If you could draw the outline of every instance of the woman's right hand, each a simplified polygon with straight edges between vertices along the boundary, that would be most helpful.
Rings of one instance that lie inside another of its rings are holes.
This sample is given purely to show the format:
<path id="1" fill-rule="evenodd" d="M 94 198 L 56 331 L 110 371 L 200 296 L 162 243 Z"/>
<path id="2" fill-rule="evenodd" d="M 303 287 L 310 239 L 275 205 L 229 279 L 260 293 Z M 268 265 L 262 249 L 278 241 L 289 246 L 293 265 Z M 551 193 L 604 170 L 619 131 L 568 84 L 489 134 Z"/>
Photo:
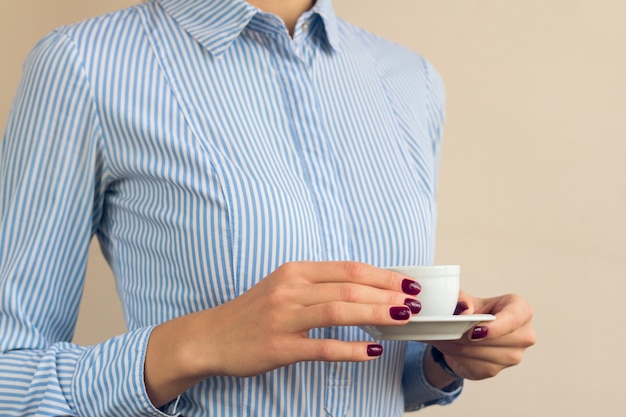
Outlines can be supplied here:
<path id="1" fill-rule="evenodd" d="M 414 296 L 419 293 L 419 284 L 397 273 L 357 262 L 296 262 L 284 264 L 242 295 L 218 307 L 181 317 L 157 326 L 152 333 L 146 354 L 145 375 L 146 388 L 155 406 L 163 405 L 201 380 L 214 375 L 251 376 L 301 361 L 364 361 L 374 359 L 382 353 L 382 346 L 367 342 L 351 342 L 328 339 L 308 338 L 309 329 L 333 326 L 376 325 L 402 325 L 407 323 L 411 313 L 418 313 L 420 307 Z"/>

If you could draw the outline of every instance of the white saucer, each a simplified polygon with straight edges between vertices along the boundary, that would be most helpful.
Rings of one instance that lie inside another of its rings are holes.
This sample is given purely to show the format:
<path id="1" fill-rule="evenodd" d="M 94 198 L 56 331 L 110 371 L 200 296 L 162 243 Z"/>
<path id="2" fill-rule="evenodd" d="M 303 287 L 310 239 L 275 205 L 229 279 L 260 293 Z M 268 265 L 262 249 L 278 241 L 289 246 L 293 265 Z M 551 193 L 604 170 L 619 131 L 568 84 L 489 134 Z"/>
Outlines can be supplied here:
<path id="1" fill-rule="evenodd" d="M 455 340 L 461 338 L 465 332 L 480 322 L 492 321 L 495 320 L 495 316 L 490 314 L 476 314 L 472 315 L 432 316 L 412 316 L 410 320 L 406 325 L 394 326 L 377 326 L 369 325 L 360 327 L 376 339 L 385 340 L 410 340 L 417 341 L 440 340 Z"/>

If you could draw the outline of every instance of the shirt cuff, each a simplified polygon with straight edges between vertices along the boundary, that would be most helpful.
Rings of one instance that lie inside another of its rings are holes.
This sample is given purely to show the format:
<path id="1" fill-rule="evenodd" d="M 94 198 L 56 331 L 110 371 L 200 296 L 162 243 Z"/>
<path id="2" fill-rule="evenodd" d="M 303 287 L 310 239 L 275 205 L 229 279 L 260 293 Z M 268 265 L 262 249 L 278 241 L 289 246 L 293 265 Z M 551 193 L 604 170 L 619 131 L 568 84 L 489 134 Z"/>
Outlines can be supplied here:
<path id="1" fill-rule="evenodd" d="M 176 402 L 163 408 L 168 414 L 158 409 L 151 403 L 146 390 L 144 379 L 144 369 L 145 357 L 148 341 L 154 326 L 136 330 L 94 346 L 88 347 L 79 359 L 72 383 L 72 397 L 79 415 L 120 417 L 139 416 L 172 417 L 181 415 L 175 409 Z"/>
<path id="2" fill-rule="evenodd" d="M 405 411 L 415 411 L 431 405 L 446 405 L 451 403 L 458 398 L 462 391 L 463 387 L 463 379 L 460 378 L 452 384 L 442 390 L 430 384 L 425 375 L 423 364 L 428 345 L 420 342 L 409 342 L 406 354 L 402 381 L 405 397 Z"/>

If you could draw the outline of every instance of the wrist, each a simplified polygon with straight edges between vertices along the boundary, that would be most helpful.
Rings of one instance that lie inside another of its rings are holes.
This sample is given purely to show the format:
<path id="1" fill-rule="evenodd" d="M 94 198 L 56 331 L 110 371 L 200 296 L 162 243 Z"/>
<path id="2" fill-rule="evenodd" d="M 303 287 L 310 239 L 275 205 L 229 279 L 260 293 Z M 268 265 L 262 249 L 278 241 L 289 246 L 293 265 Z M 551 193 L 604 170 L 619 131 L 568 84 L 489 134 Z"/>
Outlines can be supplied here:
<path id="1" fill-rule="evenodd" d="M 206 356 L 198 354 L 199 349 L 195 344 L 197 339 L 193 335 L 199 318 L 197 314 L 191 314 L 160 324 L 154 328 L 148 342 L 144 367 L 144 381 L 148 395 L 155 407 L 159 407 L 169 402 L 206 377 L 203 371 L 208 366 L 203 360 Z"/>
<path id="2" fill-rule="evenodd" d="M 452 370 L 446 362 L 442 352 L 430 344 L 430 348 L 425 349 L 424 358 L 424 369 L 425 377 L 431 385 L 438 389 L 444 390 L 459 381 L 462 378 Z"/>
<path id="3" fill-rule="evenodd" d="M 455 379 L 461 378 L 448 364 L 443 353 L 438 349 L 431 344 L 429 352 L 434 362 L 440 366 L 446 373 Z"/>

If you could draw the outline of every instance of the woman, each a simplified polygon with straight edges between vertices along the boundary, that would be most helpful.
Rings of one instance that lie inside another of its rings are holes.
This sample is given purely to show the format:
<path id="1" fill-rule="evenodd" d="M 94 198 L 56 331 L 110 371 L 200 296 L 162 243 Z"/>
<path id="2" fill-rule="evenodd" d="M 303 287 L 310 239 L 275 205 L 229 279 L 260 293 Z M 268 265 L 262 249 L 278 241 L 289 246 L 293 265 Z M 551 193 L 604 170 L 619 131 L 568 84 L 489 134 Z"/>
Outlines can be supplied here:
<path id="1" fill-rule="evenodd" d="M 365 324 L 402 325 L 419 312 L 419 283 L 379 267 L 402 264 L 430 264 L 433 260 L 436 182 L 443 115 L 443 87 L 435 71 L 422 57 L 343 22 L 335 16 L 330 1 L 159 0 L 59 29 L 41 41 L 29 56 L 0 153 L 0 410 L 2 415 L 159 416 L 304 416 L 311 415 L 394 416 L 429 405 L 450 403 L 460 394 L 463 378 L 483 379 L 519 362 L 524 349 L 534 343 L 530 307 L 522 298 L 510 295 L 481 300 L 462 294 L 458 311 L 496 314 L 498 320 L 475 328 L 459 341 L 437 342 L 437 350 L 418 342 L 376 342 L 357 326 Z M 129 332 L 91 347 L 71 344 L 91 236 L 96 235 L 115 274 Z"/>

